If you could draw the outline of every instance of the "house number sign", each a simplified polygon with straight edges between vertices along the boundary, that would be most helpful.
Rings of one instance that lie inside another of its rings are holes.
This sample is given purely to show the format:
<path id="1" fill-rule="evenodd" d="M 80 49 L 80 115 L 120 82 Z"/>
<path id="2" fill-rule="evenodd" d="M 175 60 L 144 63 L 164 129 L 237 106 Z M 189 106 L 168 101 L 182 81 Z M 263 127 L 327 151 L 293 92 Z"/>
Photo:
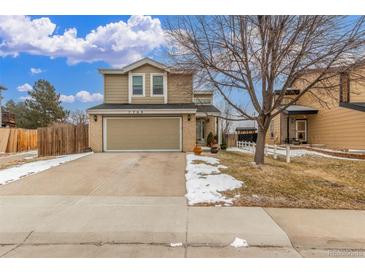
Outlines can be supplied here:
<path id="1" fill-rule="evenodd" d="M 143 110 L 131 110 L 127 113 L 132 114 L 143 114 Z"/>

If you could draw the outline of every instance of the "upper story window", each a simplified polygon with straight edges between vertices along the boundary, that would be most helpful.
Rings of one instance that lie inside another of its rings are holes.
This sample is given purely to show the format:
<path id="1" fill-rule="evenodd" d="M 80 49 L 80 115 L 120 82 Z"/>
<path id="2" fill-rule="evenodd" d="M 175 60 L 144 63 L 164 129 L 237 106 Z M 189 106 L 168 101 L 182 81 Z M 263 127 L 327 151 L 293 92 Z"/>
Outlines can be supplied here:
<path id="1" fill-rule="evenodd" d="M 151 74 L 151 92 L 153 96 L 163 96 L 164 94 L 164 76 L 162 75 Z"/>
<path id="2" fill-rule="evenodd" d="M 143 96 L 144 94 L 144 76 L 142 75 L 133 75 L 132 78 L 132 95 L 135 96 Z"/>

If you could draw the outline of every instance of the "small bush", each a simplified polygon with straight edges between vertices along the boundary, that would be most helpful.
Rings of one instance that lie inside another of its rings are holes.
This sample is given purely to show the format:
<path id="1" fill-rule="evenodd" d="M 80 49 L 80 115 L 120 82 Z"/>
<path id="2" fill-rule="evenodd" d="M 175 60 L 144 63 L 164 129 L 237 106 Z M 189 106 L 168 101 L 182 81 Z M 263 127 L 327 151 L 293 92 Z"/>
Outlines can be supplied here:
<path id="1" fill-rule="evenodd" d="M 222 134 L 222 139 L 221 148 L 222 150 L 226 150 L 227 148 L 227 144 L 226 139 L 224 134 Z"/>
<path id="2" fill-rule="evenodd" d="M 210 132 L 207 137 L 207 146 L 211 147 L 214 142 L 214 136 L 212 132 Z"/>

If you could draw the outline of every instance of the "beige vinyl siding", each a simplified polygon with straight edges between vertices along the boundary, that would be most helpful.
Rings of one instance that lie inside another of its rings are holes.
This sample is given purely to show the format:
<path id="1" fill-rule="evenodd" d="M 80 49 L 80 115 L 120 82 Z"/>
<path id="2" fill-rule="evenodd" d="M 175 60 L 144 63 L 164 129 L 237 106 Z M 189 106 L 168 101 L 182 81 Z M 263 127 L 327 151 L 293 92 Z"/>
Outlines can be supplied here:
<path id="1" fill-rule="evenodd" d="M 325 98 L 328 103 L 328 107 L 323 106 L 314 98 L 309 94 L 305 94 L 301 99 L 299 103 L 300 104 L 317 108 L 319 110 L 318 114 L 310 115 L 306 115 L 308 122 L 308 142 L 312 144 L 324 144 L 331 148 L 354 149 L 365 149 L 365 112 L 358 111 L 341 107 L 339 107 L 338 99 L 334 99 L 334 96 L 328 97 Z"/>
<path id="2" fill-rule="evenodd" d="M 353 80 L 350 80 L 350 102 L 365 102 L 365 82 L 363 78 L 365 74 L 365 70 L 363 69 L 361 70 L 359 70 L 354 73 L 356 75 L 352 75 Z M 357 81 L 354 79 L 358 78 L 358 80 Z"/>
<path id="3" fill-rule="evenodd" d="M 212 99 L 213 95 L 211 94 L 194 94 L 193 97 L 193 102 L 199 104 L 208 104 L 210 102 L 211 105 L 213 102 L 213 97 Z"/>
<path id="4" fill-rule="evenodd" d="M 106 150 L 109 151 L 117 150 L 182 150 L 180 145 L 181 141 L 180 117 L 150 117 L 146 118 L 138 117 L 132 118 L 106 118 L 104 123 L 106 128 L 105 130 Z"/>
<path id="5" fill-rule="evenodd" d="M 128 103 L 128 75 L 121 74 L 115 75 L 110 75 L 106 74 L 105 76 L 104 74 L 104 102 L 107 103 Z"/>
<path id="6" fill-rule="evenodd" d="M 281 117 L 282 115 L 280 114 L 276 116 L 272 119 L 272 120 L 268 130 L 266 134 L 266 143 L 271 144 L 279 144 L 280 142 L 280 133 Z M 271 136 L 271 132 L 273 132 L 274 136 Z"/>
<path id="7" fill-rule="evenodd" d="M 131 73 L 143 73 L 145 74 L 144 78 L 145 78 L 144 86 L 145 90 L 145 96 L 143 97 L 136 97 L 132 96 L 131 99 L 131 103 L 138 104 L 163 104 L 164 102 L 164 97 L 162 96 L 152 96 L 151 91 L 151 73 L 163 73 L 164 71 L 160 69 L 147 64 L 137 68 L 131 71 Z"/>
<path id="8" fill-rule="evenodd" d="M 149 64 L 145 64 L 131 71 L 133 73 L 144 73 L 148 74 L 153 73 L 162 73 L 165 71 L 163 70 L 158 68 L 150 65 Z"/>
<path id="9" fill-rule="evenodd" d="M 199 98 L 206 99 L 212 99 L 212 94 L 194 94 L 194 98 L 198 98 L 201 99 Z"/>
<path id="10" fill-rule="evenodd" d="M 181 74 L 167 73 L 167 95 L 168 103 L 192 103 L 193 89 L 192 74 Z M 109 74 L 104 75 L 104 103 L 128 103 L 128 90 L 129 86 L 128 82 L 129 80 L 128 73 L 124 74 L 120 74 L 116 75 L 112 74 L 108 75 Z M 131 103 L 140 104 L 150 103 L 153 104 L 160 104 L 164 103 L 164 96 L 151 96 L 151 73 L 164 73 L 165 71 L 150 65 L 146 64 L 131 71 L 130 73 L 144 73 L 145 80 L 144 84 L 145 92 L 145 97 L 131 97 Z"/>
<path id="11" fill-rule="evenodd" d="M 192 102 L 193 92 L 193 88 L 192 75 L 188 74 L 169 74 L 168 81 L 168 103 L 190 103 Z"/>

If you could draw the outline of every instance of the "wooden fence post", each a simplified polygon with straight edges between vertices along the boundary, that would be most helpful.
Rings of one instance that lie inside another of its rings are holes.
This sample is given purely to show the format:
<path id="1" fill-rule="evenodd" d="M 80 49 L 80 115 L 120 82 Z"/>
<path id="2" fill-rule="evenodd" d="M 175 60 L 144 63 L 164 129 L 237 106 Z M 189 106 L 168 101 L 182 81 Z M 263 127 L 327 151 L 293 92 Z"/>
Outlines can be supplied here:
<path id="1" fill-rule="evenodd" d="M 265 144 L 265 148 L 264 151 L 266 158 L 268 155 L 268 144 Z"/>

